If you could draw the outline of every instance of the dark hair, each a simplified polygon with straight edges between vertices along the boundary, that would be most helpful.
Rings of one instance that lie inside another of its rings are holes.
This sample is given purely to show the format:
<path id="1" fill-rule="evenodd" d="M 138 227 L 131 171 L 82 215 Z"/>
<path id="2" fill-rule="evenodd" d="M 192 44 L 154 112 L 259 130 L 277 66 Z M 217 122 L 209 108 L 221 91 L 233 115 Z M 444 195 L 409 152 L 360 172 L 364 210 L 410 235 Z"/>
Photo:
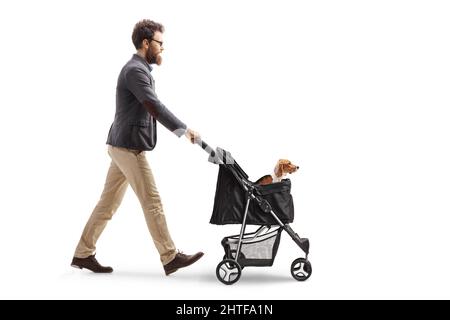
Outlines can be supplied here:
<path id="1" fill-rule="evenodd" d="M 140 49 L 142 45 L 142 41 L 145 39 L 152 39 L 153 36 L 156 31 L 158 31 L 162 33 L 164 32 L 164 26 L 161 24 L 148 19 L 144 19 L 144 20 L 138 22 L 134 27 L 132 35 L 132 40 L 134 45 L 136 49 Z"/>

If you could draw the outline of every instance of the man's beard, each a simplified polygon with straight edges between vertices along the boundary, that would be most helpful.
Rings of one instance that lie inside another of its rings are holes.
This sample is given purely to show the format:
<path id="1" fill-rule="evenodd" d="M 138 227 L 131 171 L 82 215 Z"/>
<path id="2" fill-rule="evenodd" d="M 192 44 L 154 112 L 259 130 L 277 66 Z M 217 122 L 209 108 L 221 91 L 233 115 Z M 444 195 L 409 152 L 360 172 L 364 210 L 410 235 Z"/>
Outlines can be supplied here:
<path id="1" fill-rule="evenodd" d="M 162 57 L 161 57 L 160 53 L 156 55 L 154 55 L 152 54 L 150 49 L 148 49 L 146 55 L 146 59 L 149 64 L 154 64 L 161 65 L 162 61 Z"/>

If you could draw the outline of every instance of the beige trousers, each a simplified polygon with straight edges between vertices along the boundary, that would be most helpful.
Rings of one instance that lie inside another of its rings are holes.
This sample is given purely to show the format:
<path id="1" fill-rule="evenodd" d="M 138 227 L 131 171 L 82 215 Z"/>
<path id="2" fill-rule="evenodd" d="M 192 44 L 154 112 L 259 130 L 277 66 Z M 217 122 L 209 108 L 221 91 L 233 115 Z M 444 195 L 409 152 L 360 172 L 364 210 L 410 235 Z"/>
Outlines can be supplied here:
<path id="1" fill-rule="evenodd" d="M 108 145 L 108 152 L 112 160 L 106 179 L 103 192 L 85 227 L 75 252 L 74 256 L 80 258 L 85 258 L 95 253 L 96 247 L 96 243 L 107 223 L 118 209 L 129 183 L 137 196 L 143 210 L 147 225 L 156 247 L 160 255 L 160 259 L 163 265 L 168 263 L 173 260 L 176 254 L 176 248 L 170 236 L 167 226 L 160 197 L 156 186 L 152 172 L 145 156 L 145 151 L 140 151 L 116 147 Z"/>

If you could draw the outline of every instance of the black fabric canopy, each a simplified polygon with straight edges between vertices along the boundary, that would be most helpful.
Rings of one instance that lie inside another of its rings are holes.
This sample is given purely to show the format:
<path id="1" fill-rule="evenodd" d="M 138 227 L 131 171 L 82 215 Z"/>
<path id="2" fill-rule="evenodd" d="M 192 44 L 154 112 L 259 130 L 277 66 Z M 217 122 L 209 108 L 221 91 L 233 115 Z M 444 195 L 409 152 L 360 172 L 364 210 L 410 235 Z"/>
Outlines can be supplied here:
<path id="1" fill-rule="evenodd" d="M 244 216 L 247 197 L 241 178 L 248 182 L 248 176 L 236 162 L 229 164 L 220 165 L 218 177 L 213 211 L 210 223 L 218 225 L 233 224 L 242 224 Z M 292 223 L 294 219 L 294 207 L 292 197 L 290 193 L 291 187 L 291 183 L 289 179 L 285 179 L 280 182 L 264 185 L 255 185 L 254 195 L 267 200 L 270 204 L 274 212 L 283 223 Z M 247 217 L 246 223 L 250 225 L 274 225 L 278 224 L 271 214 L 263 211 L 255 200 L 251 200 L 249 206 L 249 211 Z"/>

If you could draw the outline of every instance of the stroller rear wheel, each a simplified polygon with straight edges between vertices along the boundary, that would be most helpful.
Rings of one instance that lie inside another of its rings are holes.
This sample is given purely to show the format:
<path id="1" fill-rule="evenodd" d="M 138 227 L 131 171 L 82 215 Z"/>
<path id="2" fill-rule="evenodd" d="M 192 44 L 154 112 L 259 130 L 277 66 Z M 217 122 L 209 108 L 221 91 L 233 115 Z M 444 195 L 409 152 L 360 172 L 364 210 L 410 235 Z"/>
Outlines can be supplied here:
<path id="1" fill-rule="evenodd" d="M 294 278 L 295 279 L 299 281 L 304 281 L 308 279 L 311 276 L 312 272 L 312 268 L 311 263 L 307 260 L 303 258 L 298 258 L 293 261 L 291 265 L 291 273 Z"/>
<path id="2" fill-rule="evenodd" d="M 236 250 L 230 250 L 230 258 L 226 253 L 223 257 L 223 260 L 229 259 L 234 260 L 234 258 L 236 255 Z M 239 254 L 238 261 L 242 259 L 245 259 L 245 257 L 243 253 L 241 251 Z M 244 266 L 243 265 L 240 265 L 242 271 L 244 268 Z M 242 262 L 240 261 L 241 263 L 242 264 Z"/>
<path id="3" fill-rule="evenodd" d="M 216 275 L 218 279 L 218 280 L 227 285 L 231 285 L 239 280 L 242 272 L 242 270 L 240 266 L 236 261 L 229 259 L 225 259 L 218 264 L 216 270 Z"/>

